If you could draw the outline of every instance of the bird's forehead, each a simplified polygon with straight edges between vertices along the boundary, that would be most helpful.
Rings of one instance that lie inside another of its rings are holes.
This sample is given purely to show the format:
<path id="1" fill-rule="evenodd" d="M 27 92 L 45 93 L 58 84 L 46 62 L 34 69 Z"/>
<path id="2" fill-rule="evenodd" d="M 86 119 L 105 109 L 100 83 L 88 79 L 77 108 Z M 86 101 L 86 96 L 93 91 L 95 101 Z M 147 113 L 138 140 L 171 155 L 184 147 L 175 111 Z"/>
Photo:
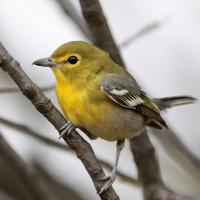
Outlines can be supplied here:
<path id="1" fill-rule="evenodd" d="M 74 54 L 78 54 L 83 57 L 86 57 L 90 55 L 98 54 L 104 52 L 93 45 L 86 42 L 79 41 L 75 41 L 73 42 L 66 43 L 62 45 L 55 50 L 51 56 L 54 59 L 63 58 L 69 55 Z"/>
<path id="2" fill-rule="evenodd" d="M 52 55 L 52 57 L 56 58 L 65 56 L 65 55 L 74 53 L 81 54 L 85 54 L 93 48 L 96 48 L 94 47 L 90 44 L 85 42 L 80 42 L 76 41 L 78 42 L 72 42 L 66 43 L 62 45 L 55 50 Z"/>

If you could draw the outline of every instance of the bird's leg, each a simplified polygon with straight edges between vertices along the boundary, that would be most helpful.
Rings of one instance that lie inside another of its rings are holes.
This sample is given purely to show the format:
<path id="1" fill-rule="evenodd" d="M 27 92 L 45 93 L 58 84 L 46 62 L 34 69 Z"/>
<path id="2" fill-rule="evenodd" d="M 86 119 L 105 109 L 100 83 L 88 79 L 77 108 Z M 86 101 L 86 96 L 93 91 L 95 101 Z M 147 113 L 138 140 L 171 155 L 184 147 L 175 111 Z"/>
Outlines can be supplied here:
<path id="1" fill-rule="evenodd" d="M 117 168 L 120 154 L 122 149 L 123 149 L 124 145 L 124 140 L 119 140 L 117 141 L 116 150 L 116 157 L 115 161 L 111 174 L 108 176 L 106 176 L 99 180 L 106 180 L 106 183 L 105 184 L 98 193 L 99 194 L 100 194 L 106 190 L 106 189 L 112 185 L 115 180 L 116 176 Z"/>
<path id="2" fill-rule="evenodd" d="M 60 140 L 64 135 L 69 135 L 72 131 L 76 129 L 76 127 L 69 121 L 59 129 L 60 134 L 61 133 L 59 137 Z"/>

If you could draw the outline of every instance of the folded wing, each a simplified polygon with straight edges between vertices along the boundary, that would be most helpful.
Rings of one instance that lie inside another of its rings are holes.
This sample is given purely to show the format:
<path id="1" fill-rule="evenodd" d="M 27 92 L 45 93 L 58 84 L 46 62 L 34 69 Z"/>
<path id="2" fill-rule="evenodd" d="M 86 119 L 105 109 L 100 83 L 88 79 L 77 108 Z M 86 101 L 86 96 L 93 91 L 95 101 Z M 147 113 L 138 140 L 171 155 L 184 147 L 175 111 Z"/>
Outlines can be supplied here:
<path id="1" fill-rule="evenodd" d="M 134 110 L 134 111 L 139 113 L 148 119 L 148 125 L 159 129 L 167 126 L 165 122 L 160 115 L 160 111 L 158 107 L 140 88 L 134 79 L 123 76 L 116 74 L 108 74 L 102 79 L 101 86 L 101 90 L 107 94 L 110 98 L 118 104 L 124 107 Z"/>

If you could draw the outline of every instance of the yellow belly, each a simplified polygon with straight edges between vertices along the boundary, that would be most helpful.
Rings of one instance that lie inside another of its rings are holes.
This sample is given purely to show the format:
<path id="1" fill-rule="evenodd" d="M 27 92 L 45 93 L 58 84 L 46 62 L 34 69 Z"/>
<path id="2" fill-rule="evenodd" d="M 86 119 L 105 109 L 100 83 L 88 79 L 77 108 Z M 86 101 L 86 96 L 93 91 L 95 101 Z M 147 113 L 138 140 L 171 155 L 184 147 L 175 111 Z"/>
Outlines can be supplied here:
<path id="1" fill-rule="evenodd" d="M 93 116 L 100 116 L 100 111 L 93 106 L 89 103 L 89 99 L 85 90 L 80 90 L 72 86 L 66 85 L 57 85 L 56 91 L 59 103 L 66 117 L 75 125 L 80 127 L 84 127 L 85 123 L 85 122 L 92 123 L 94 120 Z M 88 104 L 90 104 L 90 105 L 89 107 Z"/>
<path id="2" fill-rule="evenodd" d="M 56 91 L 59 103 L 65 115 L 72 123 L 78 127 L 87 129 L 90 133 L 98 137 L 111 141 L 117 140 L 119 139 L 130 138 L 138 134 L 138 132 L 142 129 L 144 125 L 144 121 L 142 117 L 136 113 L 132 112 L 132 111 L 125 108 L 121 107 L 111 100 L 106 96 L 105 100 L 100 101 L 96 102 L 89 100 L 91 99 L 86 91 L 87 90 L 81 90 L 71 85 L 63 84 L 57 84 Z M 101 95 L 104 95 L 103 91 Z"/>

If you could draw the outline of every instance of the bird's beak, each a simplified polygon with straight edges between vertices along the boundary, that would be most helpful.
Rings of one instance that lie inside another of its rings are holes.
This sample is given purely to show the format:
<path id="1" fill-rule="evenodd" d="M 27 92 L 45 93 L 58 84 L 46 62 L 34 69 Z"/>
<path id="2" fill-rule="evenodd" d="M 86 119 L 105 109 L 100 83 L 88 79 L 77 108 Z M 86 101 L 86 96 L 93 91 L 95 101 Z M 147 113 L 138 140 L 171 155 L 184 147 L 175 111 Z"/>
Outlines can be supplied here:
<path id="1" fill-rule="evenodd" d="M 32 63 L 34 65 L 46 67 L 56 67 L 54 66 L 59 65 L 53 61 L 50 57 L 46 58 L 45 58 L 37 60 Z"/>

